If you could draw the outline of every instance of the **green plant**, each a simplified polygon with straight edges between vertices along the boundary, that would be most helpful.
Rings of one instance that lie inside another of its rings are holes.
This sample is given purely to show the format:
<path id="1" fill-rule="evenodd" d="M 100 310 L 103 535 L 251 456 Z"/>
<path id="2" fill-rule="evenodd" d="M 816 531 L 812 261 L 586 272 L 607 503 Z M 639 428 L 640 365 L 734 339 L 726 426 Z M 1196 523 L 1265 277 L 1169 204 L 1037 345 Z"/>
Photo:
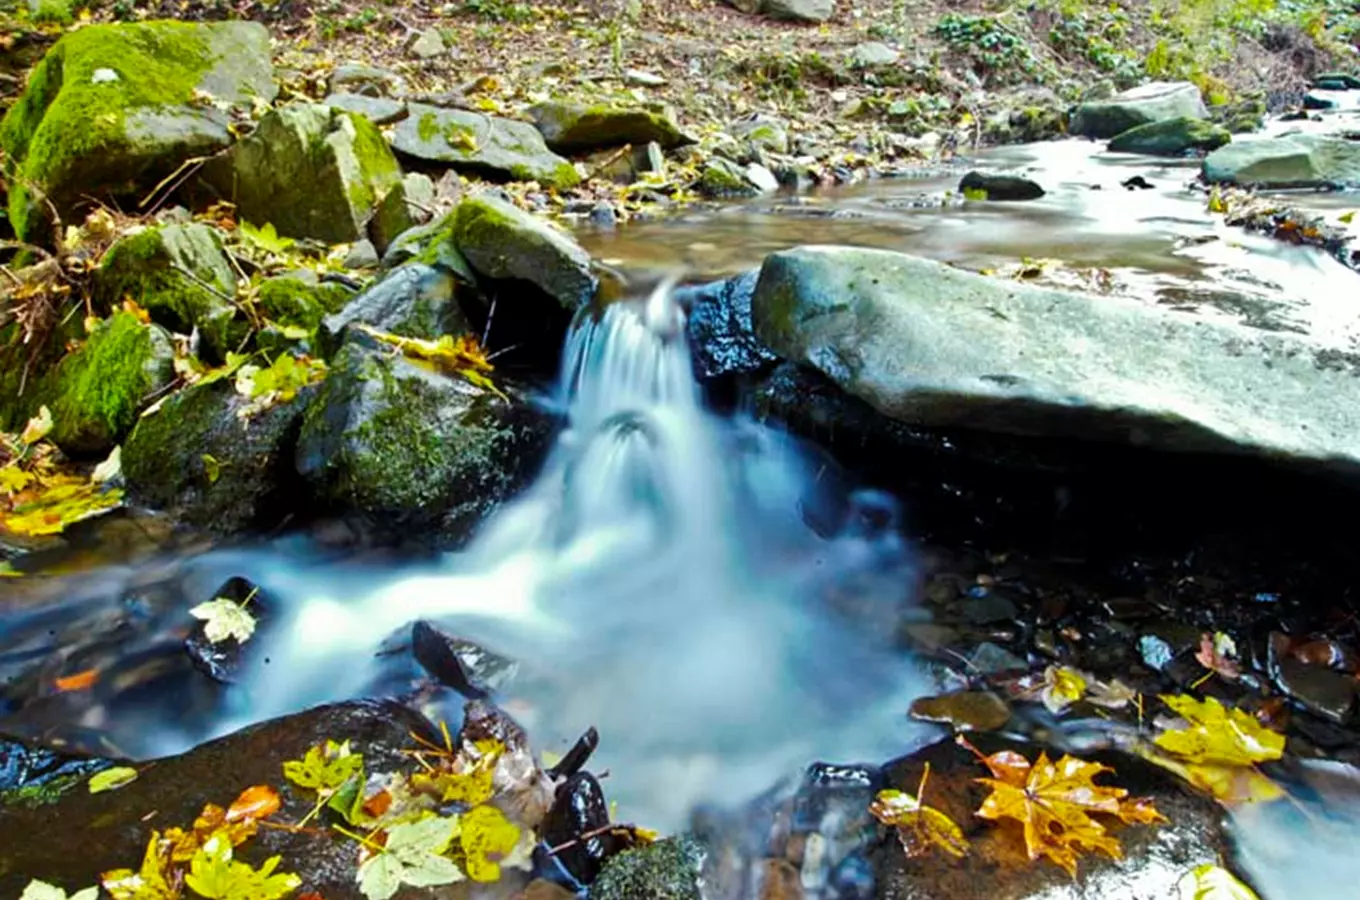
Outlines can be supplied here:
<path id="1" fill-rule="evenodd" d="M 933 29 L 933 34 L 955 50 L 972 58 L 982 76 L 1004 76 L 1012 79 L 1018 75 L 1035 75 L 1038 67 L 1036 59 L 1024 40 L 993 16 L 949 13 L 939 19 Z"/>
<path id="2" fill-rule="evenodd" d="M 483 18 L 499 22 L 521 23 L 532 21 L 535 16 L 534 9 L 529 3 L 512 2 L 512 0 L 465 0 L 463 7 L 465 11 L 475 14 Z"/>

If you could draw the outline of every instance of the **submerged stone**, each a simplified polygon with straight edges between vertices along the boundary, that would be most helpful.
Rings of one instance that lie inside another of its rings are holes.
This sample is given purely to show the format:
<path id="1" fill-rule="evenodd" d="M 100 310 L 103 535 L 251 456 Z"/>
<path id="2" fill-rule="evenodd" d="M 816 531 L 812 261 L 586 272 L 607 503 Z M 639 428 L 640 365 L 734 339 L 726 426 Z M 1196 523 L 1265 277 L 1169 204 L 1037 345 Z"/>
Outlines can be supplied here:
<path id="1" fill-rule="evenodd" d="M 588 151 L 625 145 L 643 145 L 654 141 L 666 149 L 690 142 L 680 129 L 673 110 L 663 105 L 654 107 L 608 103 L 588 104 L 565 101 L 549 101 L 530 107 L 529 114 L 548 146 L 558 152 Z"/>
<path id="2" fill-rule="evenodd" d="M 113 308 L 130 298 L 149 312 L 153 321 L 174 332 L 188 334 L 197 327 L 208 350 L 220 359 L 245 336 L 245 324 L 236 320 L 236 277 L 217 231 L 200 223 L 155 226 L 132 234 L 115 243 L 105 255 L 93 279 L 96 300 L 106 308 Z"/>
<path id="3" fill-rule="evenodd" d="M 1278 137 L 1236 141 L 1209 154 L 1202 163 L 1202 177 L 1209 183 L 1230 183 L 1267 189 L 1337 186 L 1343 187 L 1360 185 L 1360 143 L 1338 137 L 1312 134 L 1293 134 Z"/>
<path id="4" fill-rule="evenodd" d="M 199 97 L 231 104 L 274 98 L 269 36 L 263 25 L 245 22 L 201 24 L 159 22 L 95 25 L 72 31 L 55 44 L 29 78 L 25 92 L 0 121 L 0 146 L 6 158 L 10 222 L 21 239 L 45 242 L 49 216 L 46 206 L 26 185 L 36 187 L 66 221 L 79 220 L 77 212 L 92 199 L 109 201 L 138 200 L 189 158 L 218 152 L 230 143 L 227 114 Z"/>
<path id="5" fill-rule="evenodd" d="M 393 147 L 399 152 L 423 161 L 447 164 L 461 170 L 521 181 L 535 181 L 561 190 L 573 187 L 580 182 L 580 175 L 570 162 L 549 150 L 538 130 L 527 123 L 487 116 L 479 113 L 411 103 L 408 117 L 397 124 L 392 136 Z"/>
<path id="6" fill-rule="evenodd" d="M 454 244 L 479 275 L 496 280 L 514 279 L 535 285 L 567 309 L 573 310 L 593 299 L 599 281 L 592 270 L 590 256 L 572 237 L 541 219 L 503 200 L 484 195 L 464 200 L 455 211 L 452 236 Z"/>
<path id="7" fill-rule="evenodd" d="M 1188 117 L 1176 117 L 1135 127 L 1116 136 L 1108 145 L 1109 151 L 1168 156 L 1179 156 L 1190 150 L 1211 151 L 1231 142 L 1231 132 L 1222 126 L 1200 119 Z"/>
<path id="8" fill-rule="evenodd" d="M 325 105 L 303 103 L 275 109 L 262 118 L 255 132 L 218 163 L 205 169 L 204 177 L 220 194 L 236 203 L 241 217 L 257 225 L 272 224 L 280 235 L 317 239 L 333 243 L 352 242 L 364 236 L 364 226 L 380 198 L 401 181 L 401 170 L 380 131 L 366 118 Z"/>
<path id="9" fill-rule="evenodd" d="M 1175 118 L 1208 119 L 1208 112 L 1198 87 L 1190 82 L 1152 82 L 1101 100 L 1090 100 L 1081 104 L 1072 119 L 1069 130 L 1072 134 L 1100 139 L 1109 139 L 1138 126 Z"/>

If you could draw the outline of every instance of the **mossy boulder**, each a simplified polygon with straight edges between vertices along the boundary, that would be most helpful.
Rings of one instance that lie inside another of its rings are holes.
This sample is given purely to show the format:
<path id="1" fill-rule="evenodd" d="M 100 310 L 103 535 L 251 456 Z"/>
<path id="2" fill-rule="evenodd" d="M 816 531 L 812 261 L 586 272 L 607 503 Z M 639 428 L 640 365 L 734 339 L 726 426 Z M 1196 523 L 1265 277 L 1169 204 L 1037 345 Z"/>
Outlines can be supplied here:
<path id="1" fill-rule="evenodd" d="M 269 36 L 261 24 L 242 22 L 203 24 L 148 22 L 144 23 L 90 26 L 69 33 L 56 43 L 30 75 L 25 93 L 0 122 L 0 147 L 7 158 L 5 174 L 10 184 L 9 215 L 16 233 L 25 240 L 43 240 L 49 221 L 44 196 L 67 222 L 78 218 L 78 210 L 90 200 L 138 199 L 190 157 L 214 153 L 229 145 L 228 116 L 207 99 L 232 103 L 274 98 Z"/>
<path id="2" fill-rule="evenodd" d="M 1191 150 L 1212 151 L 1230 142 L 1232 138 L 1231 132 L 1219 125 L 1199 119 L 1187 117 L 1178 117 L 1135 127 L 1115 137 L 1108 145 L 1109 151 L 1164 156 L 1179 156 Z"/>
<path id="3" fill-rule="evenodd" d="M 140 420 L 122 447 L 122 472 L 136 501 L 168 512 L 185 523 L 223 534 L 272 525 L 301 506 L 296 475 L 292 469 L 293 454 L 304 408 L 317 391 L 316 385 L 304 389 L 290 402 L 280 403 L 246 417 L 241 414 L 248 400 L 236 392 L 230 379 L 193 386 L 171 397 L 160 409 Z"/>
<path id="4" fill-rule="evenodd" d="M 150 397 L 173 382 L 173 348 L 167 334 L 158 326 L 142 324 L 134 314 L 119 312 L 97 326 L 80 348 L 65 356 L 34 391 L 31 411 L 46 403 L 55 421 L 49 438 L 67 453 L 86 457 L 107 452 L 130 431 Z"/>
<path id="5" fill-rule="evenodd" d="M 148 311 L 154 321 L 172 331 L 188 335 L 196 326 L 210 355 L 220 360 L 246 336 L 246 324 L 238 319 L 235 305 L 236 277 L 217 231 L 200 223 L 148 227 L 115 243 L 104 256 L 93 282 L 96 301 L 106 308 L 116 307 L 124 298 L 131 299 Z"/>
<path id="6" fill-rule="evenodd" d="M 579 183 L 580 175 L 569 161 L 549 150 L 540 132 L 528 123 L 488 116 L 468 111 L 447 109 L 411 102 L 408 117 L 396 125 L 392 137 L 393 146 L 398 152 L 426 162 L 443 163 L 459 170 L 519 181 L 534 181 L 563 191 Z"/>
<path id="7" fill-rule="evenodd" d="M 702 195 L 711 199 L 750 197 L 758 195 L 761 191 L 746 176 L 741 167 L 729 160 L 719 157 L 714 157 L 705 164 L 695 188 Z"/>
<path id="8" fill-rule="evenodd" d="M 1209 114 L 1198 87 L 1190 82 L 1151 82 L 1104 99 L 1084 102 L 1078 107 L 1072 119 L 1069 130 L 1072 134 L 1107 140 L 1138 126 L 1170 119 L 1185 117 L 1197 119 L 1207 119 Z"/>
<path id="9" fill-rule="evenodd" d="M 338 349 L 350 325 L 364 324 L 382 331 L 406 337 L 433 339 L 467 330 L 467 322 L 457 301 L 458 280 L 448 269 L 420 262 L 410 262 L 393 270 L 338 311 L 322 320 L 318 333 L 318 346 L 328 354 Z"/>
<path id="10" fill-rule="evenodd" d="M 278 325 L 300 327 L 312 330 L 318 327 L 326 316 L 341 311 L 354 297 L 353 291 L 341 284 L 320 281 L 315 273 L 310 270 L 303 269 L 266 279 L 259 284 L 257 304 L 267 319 Z"/>
<path id="11" fill-rule="evenodd" d="M 784 124 L 778 120 L 768 116 L 758 114 L 749 118 L 733 123 L 729 128 L 730 133 L 735 137 L 743 140 L 751 150 L 779 154 L 787 154 L 790 148 L 787 130 Z"/>
<path id="12" fill-rule="evenodd" d="M 381 199 L 368 225 L 368 235 L 378 253 L 383 255 L 398 236 L 414 227 L 430 220 L 435 199 L 435 187 L 430 178 L 422 173 L 409 173 Z"/>
<path id="13" fill-rule="evenodd" d="M 300 238 L 313 238 L 333 243 L 352 242 L 364 237 L 364 226 L 379 200 L 402 180 L 401 169 L 379 130 L 366 118 L 322 104 L 298 103 L 271 111 L 260 122 L 255 132 L 235 147 L 228 156 L 205 168 L 204 179 L 221 195 L 235 202 L 241 217 L 259 225 L 271 222 L 279 234 Z"/>
<path id="14" fill-rule="evenodd" d="M 527 405 L 509 401 L 456 377 L 449 377 L 356 339 L 346 343 L 334 359 L 329 377 L 307 410 L 296 456 L 297 468 L 325 509 L 355 517 L 375 527 L 407 533 L 418 528 L 429 534 L 463 534 L 519 485 L 537 462 L 546 437 L 544 420 Z"/>
<path id="15" fill-rule="evenodd" d="M 699 900 L 703 895 L 701 888 L 701 874 L 705 853 L 703 847 L 692 837 L 680 835 L 624 852 L 608 860 L 591 888 L 590 895 L 593 900 Z"/>
<path id="16" fill-rule="evenodd" d="M 592 270 L 590 256 L 572 237 L 539 218 L 497 198 L 480 196 L 463 200 L 454 213 L 453 242 L 478 275 L 495 280 L 511 279 L 531 283 L 556 300 L 565 308 L 574 310 L 594 297 L 599 282 Z"/>
<path id="17" fill-rule="evenodd" d="M 556 100 L 540 103 L 530 108 L 529 114 L 549 147 L 557 152 L 582 152 L 626 145 L 642 145 L 655 141 L 665 149 L 692 142 L 680 129 L 672 109 L 664 105 L 646 106 L 639 104 L 606 103 L 590 104 Z"/>

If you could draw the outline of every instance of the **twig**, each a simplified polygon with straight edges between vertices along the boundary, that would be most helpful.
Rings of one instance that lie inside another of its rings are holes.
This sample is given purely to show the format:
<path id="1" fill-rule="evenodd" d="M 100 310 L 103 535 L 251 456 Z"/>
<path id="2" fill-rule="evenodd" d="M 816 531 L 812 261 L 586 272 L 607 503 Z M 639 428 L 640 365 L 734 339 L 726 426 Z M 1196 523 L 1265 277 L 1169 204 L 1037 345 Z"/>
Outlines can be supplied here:
<path id="1" fill-rule="evenodd" d="M 483 347 L 487 346 L 489 334 L 496 310 L 498 297 L 493 296 L 490 304 L 487 321 L 480 342 Z"/>
<path id="2" fill-rule="evenodd" d="M 236 299 L 225 294 L 212 285 L 204 281 L 187 269 L 177 263 L 172 263 L 172 268 L 184 275 L 206 290 L 228 303 L 236 306 Z"/>
<path id="3" fill-rule="evenodd" d="M 153 207 L 146 210 L 147 214 L 153 214 L 159 210 L 161 204 L 166 199 L 205 162 L 211 158 L 209 155 L 200 157 L 192 157 L 186 160 L 169 175 L 155 186 L 150 193 L 139 202 L 138 209 L 144 209 L 163 187 L 173 181 L 175 182 L 162 200 Z"/>
<path id="4" fill-rule="evenodd" d="M 13 240 L 0 240 L 0 249 L 7 249 L 26 250 L 35 252 L 55 264 L 60 268 L 60 264 L 56 257 L 48 251 L 37 245 L 21 241 Z"/>

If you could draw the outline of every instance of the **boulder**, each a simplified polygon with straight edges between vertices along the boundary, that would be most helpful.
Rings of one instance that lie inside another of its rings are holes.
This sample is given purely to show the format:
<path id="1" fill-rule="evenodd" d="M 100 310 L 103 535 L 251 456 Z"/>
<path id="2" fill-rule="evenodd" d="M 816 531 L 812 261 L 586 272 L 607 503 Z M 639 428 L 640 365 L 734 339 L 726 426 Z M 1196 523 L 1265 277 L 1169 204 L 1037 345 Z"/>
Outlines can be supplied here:
<path id="1" fill-rule="evenodd" d="M 834 13 L 835 0 L 726 0 L 729 4 L 747 13 L 759 12 L 774 19 L 799 22 L 820 23 L 829 20 Z"/>
<path id="2" fill-rule="evenodd" d="M 461 110 L 448 109 L 411 102 L 408 117 L 397 124 L 392 137 L 393 148 L 418 160 L 446 164 L 460 170 L 523 181 L 535 181 L 561 189 L 567 189 L 579 183 L 580 175 L 570 162 L 549 150 L 538 130 L 530 124 Z"/>
<path id="3" fill-rule="evenodd" d="M 997 201 L 1024 201 L 1038 199 L 1045 195 L 1044 189 L 1034 181 L 1020 176 L 971 171 L 962 178 L 958 189 L 962 193 L 983 192 L 986 200 Z"/>
<path id="4" fill-rule="evenodd" d="M 379 199 L 401 181 L 402 172 L 380 131 L 366 118 L 325 105 L 301 103 L 274 109 L 263 117 L 254 133 L 215 164 L 205 167 L 204 178 L 222 195 L 234 201 L 242 218 L 257 224 L 272 223 L 279 234 L 300 238 L 313 238 L 333 243 L 351 242 L 363 238 L 365 225 Z"/>
<path id="5" fill-rule="evenodd" d="M 165 225 L 143 229 L 120 240 L 107 251 L 94 277 L 94 296 L 103 308 L 115 308 L 123 299 L 131 299 L 148 311 L 153 321 L 174 332 L 186 334 L 197 328 L 209 353 L 220 360 L 246 336 L 246 325 L 235 317 L 236 274 L 224 250 L 220 234 L 207 225 L 194 223 Z"/>
<path id="6" fill-rule="evenodd" d="M 750 117 L 731 124 L 728 129 L 733 136 L 741 139 L 754 150 L 778 154 L 787 154 L 789 150 L 789 140 L 786 126 L 777 119 L 761 114 L 756 114 Z"/>
<path id="7" fill-rule="evenodd" d="M 257 303 L 261 311 L 270 322 L 280 325 L 305 328 L 310 331 L 316 329 L 326 316 L 340 312 L 353 298 L 353 292 L 342 284 L 320 281 L 315 273 L 307 268 L 264 279 L 258 287 Z"/>
<path id="8" fill-rule="evenodd" d="M 759 273 L 753 270 L 725 280 L 702 285 L 677 288 L 674 299 L 687 311 L 686 324 L 687 334 L 694 358 L 696 374 L 702 379 L 752 373 L 773 365 L 779 358 L 755 336 L 751 318 L 751 299 Z"/>
<path id="9" fill-rule="evenodd" d="M 692 141 L 684 135 L 676 121 L 674 111 L 665 105 L 648 106 L 612 103 L 590 104 L 561 101 L 548 101 L 531 107 L 529 113 L 548 146 L 556 152 L 582 152 L 626 145 L 643 145 L 653 141 L 668 149 Z"/>
<path id="10" fill-rule="evenodd" d="M 545 419 L 526 405 L 506 399 L 457 377 L 448 377 L 385 350 L 372 349 L 357 339 L 343 345 L 320 392 L 307 409 L 296 456 L 296 468 L 325 507 L 408 536 L 416 529 L 431 538 L 463 535 L 521 484 L 546 442 Z"/>
<path id="11" fill-rule="evenodd" d="M 819 370 L 840 387 L 896 421 L 930 427 L 957 427 L 1010 434 L 1099 439 L 1176 451 L 1223 452 L 1288 459 L 1302 464 L 1355 472 L 1360 454 L 1360 360 L 1302 337 L 1195 318 L 1112 297 L 1093 297 L 985 277 L 895 252 L 814 245 L 774 254 L 765 260 L 751 305 L 757 333 L 779 355 Z"/>
<path id="12" fill-rule="evenodd" d="M 420 173 L 409 173 L 381 199 L 368 225 L 368 235 L 377 251 L 383 255 L 398 236 L 414 227 L 430 220 L 435 200 L 435 186 L 429 177 Z"/>
<path id="13" fill-rule="evenodd" d="M 1205 158 L 1202 165 L 1202 176 L 1208 183 L 1226 183 L 1270 189 L 1336 186 L 1341 187 L 1360 185 L 1360 142 L 1318 134 L 1293 134 L 1279 137 L 1236 141 L 1214 151 Z"/>
<path id="14" fill-rule="evenodd" d="M 901 53 L 881 42 L 871 41 L 856 45 L 849 51 L 849 59 L 853 65 L 863 68 L 892 65 L 898 61 Z"/>
<path id="15" fill-rule="evenodd" d="M 406 114 L 406 104 L 399 100 L 380 97 L 370 97 L 362 94 L 340 93 L 327 96 L 322 102 L 328 106 L 361 116 L 376 125 L 384 125 L 397 121 Z"/>
<path id="16" fill-rule="evenodd" d="M 695 187 L 698 192 L 705 197 L 712 199 L 751 197 L 759 194 L 762 190 L 749 180 L 744 168 L 730 160 L 719 157 L 713 157 L 706 162 Z"/>
<path id="17" fill-rule="evenodd" d="M 1325 72 L 1315 76 L 1312 81 L 1313 87 L 1326 90 L 1360 90 L 1360 77 L 1350 73 L 1338 72 Z"/>
<path id="18" fill-rule="evenodd" d="M 467 322 L 455 297 L 457 278 L 442 266 L 413 261 L 397 267 L 338 311 L 325 318 L 320 325 L 318 342 L 327 354 L 338 348 L 347 327 L 355 323 L 362 323 L 382 331 L 406 337 L 433 339 L 467 330 Z"/>
<path id="19" fill-rule="evenodd" d="M 147 22 L 90 26 L 70 32 L 55 44 L 30 76 L 25 93 L 0 122 L 0 146 L 6 158 L 10 221 L 20 239 L 44 241 L 49 212 L 35 190 L 54 205 L 64 221 L 78 221 L 78 211 L 93 199 L 109 201 L 138 200 L 189 158 L 214 153 L 230 145 L 229 116 L 207 100 L 231 104 L 274 99 L 269 35 L 262 25 L 246 22 L 211 23 Z"/>
<path id="20" fill-rule="evenodd" d="M 479 275 L 495 280 L 513 279 L 531 283 L 556 300 L 566 309 L 573 310 L 589 302 L 595 295 L 599 280 L 592 271 L 590 256 L 572 237 L 539 218 L 497 198 L 484 195 L 463 200 L 454 213 L 453 242 Z"/>
<path id="21" fill-rule="evenodd" d="M 1108 145 L 1109 151 L 1164 156 L 1180 156 L 1190 150 L 1211 151 L 1231 142 L 1231 132 L 1222 126 L 1200 119 L 1188 117 L 1178 117 L 1137 126 L 1116 136 Z"/>
<path id="22" fill-rule="evenodd" d="M 303 389 L 294 399 L 245 416 L 248 400 L 236 391 L 230 378 L 194 386 L 173 396 L 153 414 L 140 419 L 121 450 L 122 471 L 133 497 L 139 502 L 168 513 L 187 524 L 223 535 L 252 527 L 271 527 L 301 507 L 301 495 L 292 463 L 303 410 L 319 389 L 314 385 Z"/>
<path id="23" fill-rule="evenodd" d="M 68 454 L 90 457 L 107 453 L 130 431 L 151 397 L 174 381 L 173 348 L 167 334 L 159 326 L 142 324 L 132 313 L 118 312 L 97 326 L 82 347 L 66 355 L 55 369 L 45 375 L 32 395 L 32 412 L 45 403 L 49 408 L 54 422 L 49 438 Z"/>
<path id="24" fill-rule="evenodd" d="M 1208 112 L 1197 86 L 1189 82 L 1151 82 L 1104 99 L 1087 101 L 1080 104 L 1068 128 L 1071 134 L 1101 139 L 1109 139 L 1138 126 L 1170 119 L 1184 117 L 1200 119 L 1208 118 Z"/>

